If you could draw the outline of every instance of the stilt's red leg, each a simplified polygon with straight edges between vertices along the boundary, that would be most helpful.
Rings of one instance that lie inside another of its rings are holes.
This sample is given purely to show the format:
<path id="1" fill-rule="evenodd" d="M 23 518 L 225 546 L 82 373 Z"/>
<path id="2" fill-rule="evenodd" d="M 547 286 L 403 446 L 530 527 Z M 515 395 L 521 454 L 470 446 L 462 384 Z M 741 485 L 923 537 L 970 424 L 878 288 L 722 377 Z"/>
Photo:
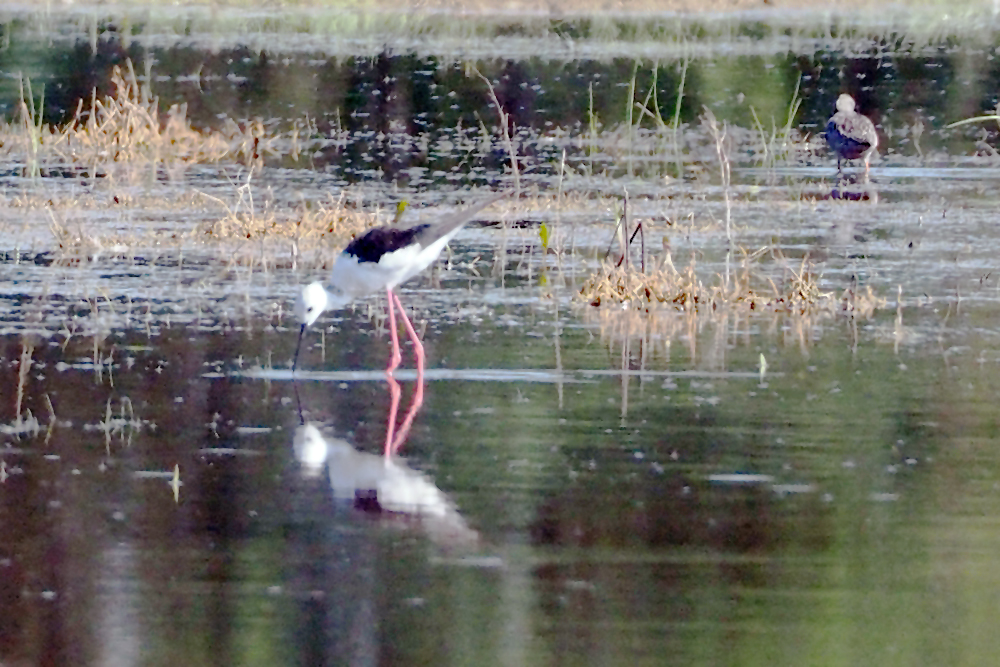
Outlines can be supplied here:
<path id="1" fill-rule="evenodd" d="M 399 346 L 394 309 L 394 302 L 398 304 L 398 300 L 393 293 L 391 288 L 387 288 L 389 324 L 389 326 L 393 348 L 390 359 L 389 365 L 386 372 L 391 375 L 401 362 L 401 354 Z M 405 320 L 409 331 L 411 326 L 408 320 Z"/>
<path id="2" fill-rule="evenodd" d="M 391 296 L 390 307 L 397 307 L 414 347 L 417 366 L 417 377 L 414 395 L 407 413 L 394 438 L 391 442 L 387 439 L 386 448 L 386 456 L 397 453 L 399 449 L 405 441 L 411 428 L 416 415 L 423 403 L 424 368 L 425 359 L 423 346 L 414 328 L 397 296 L 393 292 Z M 398 386 L 390 374 L 389 378 L 392 384 L 396 384 L 395 392 L 399 391 Z M 394 408 L 398 401 L 398 394 L 394 400 Z M 394 425 L 395 412 L 391 416 Z"/>

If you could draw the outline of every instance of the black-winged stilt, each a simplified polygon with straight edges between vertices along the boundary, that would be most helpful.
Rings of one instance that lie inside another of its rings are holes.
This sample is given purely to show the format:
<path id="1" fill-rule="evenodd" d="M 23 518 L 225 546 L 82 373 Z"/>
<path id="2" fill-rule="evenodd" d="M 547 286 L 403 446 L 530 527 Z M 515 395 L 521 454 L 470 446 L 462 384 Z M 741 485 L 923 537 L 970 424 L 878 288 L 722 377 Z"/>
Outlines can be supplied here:
<path id="1" fill-rule="evenodd" d="M 841 160 L 864 159 L 866 173 L 868 172 L 870 155 L 877 149 L 878 138 L 874 125 L 869 118 L 855 111 L 855 101 L 849 94 L 841 94 L 836 103 L 837 112 L 828 120 L 826 131 L 826 139 L 831 149 L 838 155 L 838 172 L 841 168 Z"/>
<path id="2" fill-rule="evenodd" d="M 407 228 L 387 227 L 376 227 L 357 237 L 345 247 L 332 268 L 328 287 L 316 281 L 303 288 L 295 305 L 295 315 L 301 326 L 292 369 L 294 373 L 305 329 L 315 322 L 323 311 L 341 308 L 357 298 L 385 289 L 388 297 L 389 326 L 393 347 L 387 373 L 391 375 L 401 361 L 394 310 L 398 310 L 414 347 L 417 364 L 418 376 L 422 376 L 424 361 L 423 347 L 393 288 L 424 270 L 437 258 L 445 246 L 474 215 L 492 203 L 504 197 L 506 193 L 492 197 L 466 209 L 455 212 L 436 223 L 422 224 Z"/>

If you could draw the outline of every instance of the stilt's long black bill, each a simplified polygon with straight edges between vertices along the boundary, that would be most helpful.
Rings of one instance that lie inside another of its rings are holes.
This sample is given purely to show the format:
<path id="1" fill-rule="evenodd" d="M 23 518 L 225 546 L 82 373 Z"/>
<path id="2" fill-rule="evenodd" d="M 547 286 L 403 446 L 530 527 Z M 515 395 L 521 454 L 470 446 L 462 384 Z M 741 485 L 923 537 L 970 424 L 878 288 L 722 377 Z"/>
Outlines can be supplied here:
<path id="1" fill-rule="evenodd" d="M 292 367 L 292 372 L 294 373 L 297 367 L 297 362 L 305 330 L 307 325 L 303 324 L 301 326 Z"/>

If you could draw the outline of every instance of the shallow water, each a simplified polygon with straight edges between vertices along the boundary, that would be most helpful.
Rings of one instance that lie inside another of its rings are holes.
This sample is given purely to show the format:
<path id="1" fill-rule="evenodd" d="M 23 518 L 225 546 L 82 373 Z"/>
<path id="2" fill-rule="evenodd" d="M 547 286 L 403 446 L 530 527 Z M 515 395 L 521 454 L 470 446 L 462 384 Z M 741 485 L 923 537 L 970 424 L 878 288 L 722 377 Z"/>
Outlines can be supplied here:
<path id="1" fill-rule="evenodd" d="M 344 191 L 350 205 L 389 213 L 404 198 L 413 222 L 511 184 L 493 122 L 490 110 L 456 63 L 425 54 L 335 61 L 288 46 L 288 57 L 242 62 L 227 52 L 170 51 L 144 33 L 156 63 L 162 106 L 190 97 L 193 118 L 273 116 L 276 127 L 330 102 L 320 94 L 291 107 L 281 94 L 321 70 L 353 85 L 313 87 L 338 96 L 343 127 L 313 132 L 314 163 L 297 165 L 282 151 L 248 167 L 230 162 L 124 173 L 112 167 L 65 166 L 33 177 L 14 149 L 6 155 L 0 216 L 0 397 L 0 662 L 15 664 L 885 664 L 988 664 L 998 649 L 986 621 L 998 590 L 996 515 L 1000 477 L 996 422 L 997 266 L 995 126 L 945 129 L 946 122 L 989 110 L 997 100 L 939 93 L 970 77 L 992 91 L 992 51 L 887 52 L 873 34 L 863 48 L 807 44 L 793 54 L 753 61 L 742 39 L 691 60 L 680 144 L 648 123 L 631 133 L 620 126 L 632 59 L 559 60 L 552 52 L 502 65 L 536 94 L 519 118 L 527 195 L 468 226 L 436 269 L 402 288 L 429 355 L 422 404 L 414 406 L 416 375 L 406 346 L 394 429 L 407 431 L 395 457 L 383 457 L 394 399 L 383 370 L 389 352 L 381 297 L 326 315 L 307 333 L 298 373 L 289 370 L 299 328 L 288 311 L 298 286 L 321 275 L 336 248 L 284 235 L 209 240 L 203 231 L 238 206 L 294 219 L 295 206 Z M 807 264 L 824 292 L 869 286 L 885 302 L 870 316 L 639 312 L 587 306 L 576 293 L 606 251 L 625 186 L 633 219 L 643 219 L 650 262 L 663 262 L 665 242 L 678 268 L 693 258 L 702 281 L 739 268 L 742 255 L 727 254 L 725 189 L 700 105 L 732 125 L 730 215 L 734 243 L 750 252 L 767 248 L 752 267 L 756 281 L 779 281 Z M 809 140 L 842 86 L 858 86 L 885 137 L 870 179 L 837 180 L 831 160 Z M 754 85 L 756 110 L 769 99 L 778 125 L 802 73 L 799 149 L 763 154 L 740 87 Z M 430 67 L 445 100 L 390 113 L 367 108 L 380 80 Z M 203 97 L 178 77 L 199 62 L 228 73 L 202 79 Z M 587 94 L 594 81 L 601 129 L 589 140 Z M 890 70 L 884 79 L 842 83 L 838 73 Z M 662 64 L 662 91 L 676 90 L 679 62 Z M 63 62 L 74 32 L 53 41 L 51 62 Z M 561 256 L 543 252 L 538 229 L 544 221 Z M 250 82 L 228 78 L 229 67 L 254 65 Z M 35 65 L 53 88 L 63 80 L 58 69 Z M 918 117 L 926 124 L 918 152 L 910 130 Z M 374 159 L 389 144 L 407 163 Z M 109 61 L 100 57 L 92 70 L 103 86 Z M 587 72 L 574 86 L 557 83 L 568 72 Z M 574 171 L 556 175 L 563 148 Z M 411 155 L 423 141 L 438 151 Z"/>
<path id="2" fill-rule="evenodd" d="M 711 325 L 669 357 L 654 346 L 642 370 L 615 371 L 621 353 L 571 325 L 559 336 L 566 370 L 554 373 L 552 338 L 458 324 L 427 340 L 434 366 L 400 465 L 424 472 L 460 513 L 442 519 L 373 513 L 366 493 L 335 501 L 325 474 L 315 477 L 295 459 L 293 440 L 302 420 L 380 462 L 390 395 L 376 372 L 356 377 L 313 369 L 294 385 L 283 371 L 233 372 L 233 352 L 291 345 L 292 332 L 221 336 L 179 328 L 136 343 L 103 378 L 81 361 L 60 370 L 58 360 L 86 357 L 86 344 L 36 350 L 25 404 L 40 421 L 38 433 L 8 434 L 4 463 L 5 607 L 18 610 L 7 632 L 18 652 L 39 660 L 106 662 L 153 651 L 201 662 L 381 661 L 618 661 L 659 662 L 665 651 L 685 661 L 761 662 L 850 661 L 923 664 L 992 649 L 970 647 L 958 638 L 975 620 L 959 611 L 988 604 L 991 594 L 996 465 L 992 436 L 993 359 L 977 360 L 975 351 L 905 348 L 899 353 L 870 336 L 852 352 L 844 331 L 827 331 L 821 342 L 800 349 L 780 331 L 726 334 L 723 351 Z M 379 364 L 386 342 L 360 333 L 342 337 L 321 368 Z M 492 359 L 486 371 L 448 372 L 486 354 Z M 753 369 L 761 349 L 771 361 L 763 383 Z M 410 374 L 401 373 L 403 412 L 413 392 Z M 6 364 L 2 386 L 17 387 L 16 366 Z"/>

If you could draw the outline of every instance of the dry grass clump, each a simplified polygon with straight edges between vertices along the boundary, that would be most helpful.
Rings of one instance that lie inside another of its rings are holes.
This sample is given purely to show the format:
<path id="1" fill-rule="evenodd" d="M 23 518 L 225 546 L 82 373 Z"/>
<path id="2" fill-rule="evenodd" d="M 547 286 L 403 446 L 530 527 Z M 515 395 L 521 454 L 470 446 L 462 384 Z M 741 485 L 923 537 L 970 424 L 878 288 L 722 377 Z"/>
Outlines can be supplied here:
<path id="1" fill-rule="evenodd" d="M 27 210 L 52 208 L 56 210 L 75 211 L 106 211 L 118 208 L 142 212 L 181 211 L 186 212 L 204 210 L 204 199 L 201 193 L 191 190 L 186 190 L 166 195 L 157 194 L 150 192 L 133 192 L 128 190 L 105 192 L 77 192 L 70 194 L 62 194 L 27 190 L 17 191 L 12 190 L 8 193 L 0 193 L 0 209 Z"/>
<path id="2" fill-rule="evenodd" d="M 668 305 L 680 310 L 697 310 L 707 291 L 694 273 L 693 263 L 683 272 L 677 271 L 671 262 L 656 270 L 644 273 L 629 266 L 618 265 L 605 261 L 600 269 L 591 275 L 584 283 L 580 291 L 581 297 L 594 306 L 614 304 L 625 304 L 646 310 L 655 305 Z"/>
<path id="3" fill-rule="evenodd" d="M 219 161 L 227 158 L 250 162 L 257 160 L 264 151 L 273 149 L 274 137 L 268 137 L 262 123 L 256 120 L 243 127 L 229 119 L 221 131 L 205 133 L 195 130 L 188 121 L 186 104 L 172 105 L 165 114 L 160 114 L 158 98 L 154 96 L 148 83 L 140 83 L 129 60 L 124 70 L 116 66 L 113 71 L 112 81 L 116 89 L 115 95 L 99 99 L 94 91 L 88 108 L 80 101 L 71 121 L 61 127 L 46 124 L 35 104 L 29 83 L 22 90 L 18 117 L 12 122 L 0 124 L 0 145 L 9 157 L 22 157 L 33 175 L 37 175 L 40 164 L 81 165 L 96 173 L 108 171 L 113 164 L 126 164 L 133 167 L 149 164 L 171 166 Z"/>
<path id="4" fill-rule="evenodd" d="M 11 234 L 32 229 L 30 221 L 42 214 L 47 220 L 59 261 L 112 256 L 130 257 L 137 252 L 156 254 L 174 249 L 216 247 L 227 255 L 234 254 L 242 261 L 248 257 L 266 257 L 269 263 L 286 261 L 289 253 L 293 264 L 301 262 L 323 266 L 332 261 L 334 253 L 356 235 L 371 227 L 386 223 L 391 217 L 388 210 L 363 204 L 363 195 L 346 191 L 322 201 L 304 201 L 296 205 L 276 204 L 268 189 L 262 197 L 251 188 L 253 169 L 243 183 L 234 185 L 233 196 L 222 198 L 195 190 L 184 189 L 169 197 L 126 188 L 109 192 L 56 194 L 25 192 L 0 197 L 0 230 Z M 184 212 L 183 221 L 177 218 L 177 212 Z"/>
<path id="5" fill-rule="evenodd" d="M 202 134 L 192 128 L 186 116 L 186 105 L 172 105 L 162 120 L 158 108 L 158 98 L 154 97 L 148 84 L 139 83 L 130 60 L 125 71 L 116 66 L 112 74 L 112 82 L 116 88 L 115 96 L 99 100 L 93 94 L 89 111 L 84 113 L 82 99 L 73 118 L 63 132 L 66 156 L 70 162 L 88 164 L 107 162 L 152 162 L 175 161 L 194 163 L 219 161 L 229 153 L 229 143 L 220 133 Z"/>
<path id="6" fill-rule="evenodd" d="M 303 206 L 285 211 L 279 211 L 269 206 L 258 213 L 227 208 L 226 215 L 220 219 L 204 225 L 200 233 L 204 237 L 224 240 L 277 238 L 292 239 L 297 241 L 322 242 L 342 246 L 355 236 L 368 228 L 386 222 L 379 219 L 379 213 L 350 208 L 341 196 L 337 200 L 308 207 Z"/>
<path id="7" fill-rule="evenodd" d="M 183 212 L 189 217 L 194 210 L 203 216 L 205 209 L 204 198 L 198 193 L 190 191 L 180 192 L 171 197 L 124 190 L 115 193 L 84 192 L 64 194 L 29 191 L 15 191 L 10 196 L 0 195 L 0 231 L 15 239 L 19 232 L 31 234 L 39 215 L 49 220 L 48 228 L 55 243 L 54 250 L 59 261 L 113 256 L 130 257 L 135 250 L 163 249 L 177 247 L 192 234 L 164 221 L 168 212 Z"/>
<path id="8" fill-rule="evenodd" d="M 209 217 L 185 238 L 193 243 L 216 245 L 227 249 L 240 262 L 251 256 L 259 256 L 266 261 L 283 263 L 284 252 L 289 252 L 292 268 L 300 265 L 317 268 L 329 268 L 341 250 L 351 239 L 369 228 L 390 223 L 393 215 L 399 215 L 387 209 L 368 207 L 345 191 L 324 201 L 305 202 L 293 207 L 278 207 L 268 198 L 261 203 L 254 201 L 248 176 L 246 183 L 238 187 L 235 203 L 228 203 L 218 198 L 202 193 L 203 197 L 220 205 L 224 211 L 221 216 Z"/>
<path id="9" fill-rule="evenodd" d="M 106 234 L 102 235 L 89 232 L 80 222 L 72 223 L 66 221 L 57 211 L 50 209 L 50 230 L 55 240 L 62 257 L 71 256 L 77 257 L 82 256 L 94 257 L 105 255 L 120 256 L 130 254 L 131 250 L 149 243 L 148 238 L 145 242 L 135 236 L 127 236 Z"/>
<path id="10" fill-rule="evenodd" d="M 669 360 L 680 353 L 706 370 L 729 371 L 729 350 L 738 345 L 750 346 L 754 337 L 749 323 L 752 318 L 785 345 L 798 345 L 804 352 L 814 345 L 816 332 L 821 321 L 842 315 L 848 324 L 856 346 L 858 338 L 858 322 L 870 318 L 876 308 L 884 307 L 886 301 L 876 296 L 869 286 L 860 291 L 854 282 L 838 296 L 818 291 L 813 273 L 804 267 L 787 279 L 782 290 L 772 287 L 769 294 L 752 293 L 742 276 L 728 291 L 718 287 L 704 288 L 689 274 L 683 278 L 688 289 L 700 289 L 702 293 L 686 296 L 686 303 L 703 304 L 707 307 L 656 307 L 644 297 L 627 301 L 605 301 L 622 307 L 587 308 L 582 315 L 586 321 L 599 327 L 602 342 L 608 345 L 610 352 L 620 351 L 623 370 L 642 371 L 653 366 L 654 358 Z M 638 294 L 643 295 L 645 287 L 639 286 Z M 731 302 L 723 301 L 726 295 L 732 296 Z M 758 312 L 768 314 L 762 321 Z M 635 289 L 635 276 L 629 276 Z M 897 318 L 896 331 L 902 330 Z M 627 396 L 623 395 L 623 411 Z M 678 284 L 678 293 L 684 289 Z M 613 267 L 620 274 L 620 267 Z"/>
<path id="11" fill-rule="evenodd" d="M 707 285 L 697 276 L 694 257 L 682 271 L 674 266 L 668 249 L 658 268 L 644 273 L 633 265 L 605 263 L 585 281 L 580 291 L 581 298 L 593 306 L 614 305 L 648 312 L 663 308 L 684 312 L 708 312 L 734 307 L 756 312 L 810 314 L 820 312 L 869 313 L 883 303 L 869 289 L 861 294 L 852 285 L 839 298 L 833 292 L 822 292 L 808 258 L 804 258 L 798 269 L 788 268 L 784 279 L 777 283 L 772 278 L 759 276 L 754 262 L 765 254 L 765 250 L 744 254 L 739 270 L 728 279 L 717 274 L 713 283 Z"/>
<path id="12" fill-rule="evenodd" d="M 202 225 L 196 234 L 203 240 L 247 240 L 284 239 L 315 245 L 342 246 L 351 238 L 369 227 L 384 223 L 378 213 L 348 206 L 344 192 L 338 198 L 280 211 L 269 201 L 265 201 L 261 207 L 255 206 L 248 176 L 247 182 L 237 188 L 238 195 L 236 203 L 231 205 L 218 198 L 202 193 L 202 196 L 221 205 L 226 213 L 220 218 Z"/>

